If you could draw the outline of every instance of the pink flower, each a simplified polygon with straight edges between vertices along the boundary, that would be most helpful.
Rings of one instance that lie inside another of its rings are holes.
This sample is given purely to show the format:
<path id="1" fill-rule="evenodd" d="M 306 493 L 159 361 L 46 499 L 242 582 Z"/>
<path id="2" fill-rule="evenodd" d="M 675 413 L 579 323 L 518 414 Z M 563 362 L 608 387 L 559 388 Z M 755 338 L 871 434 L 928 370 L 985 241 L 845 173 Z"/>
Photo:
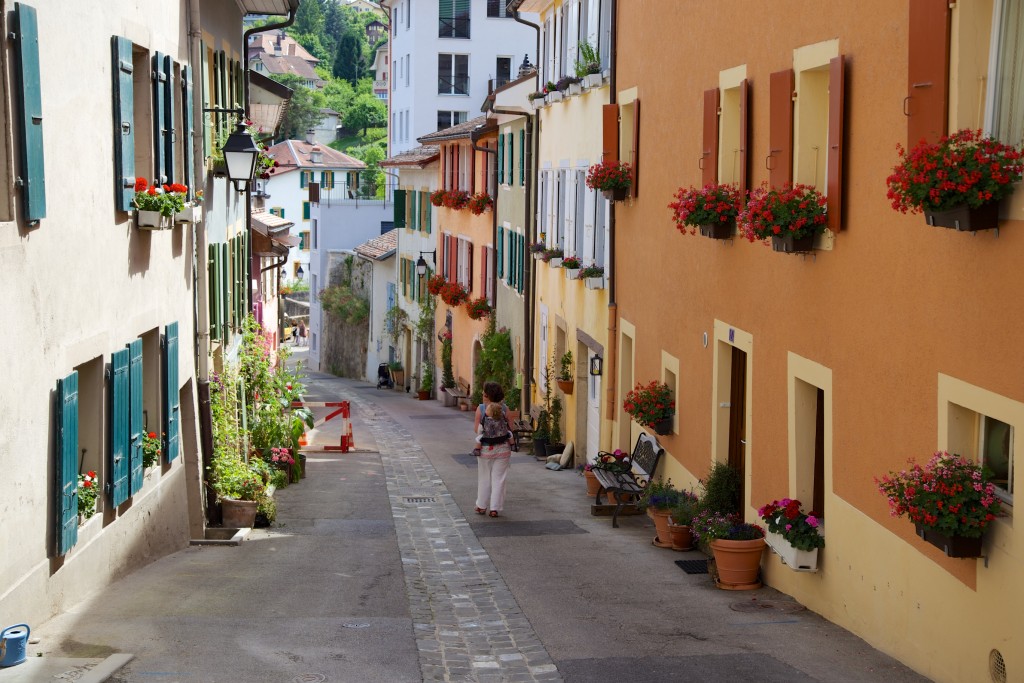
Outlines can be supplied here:
<path id="1" fill-rule="evenodd" d="M 815 528 L 818 527 L 819 523 L 818 519 L 812 515 L 807 515 L 806 521 L 808 525 Z"/>
<path id="2" fill-rule="evenodd" d="M 785 527 L 786 530 L 788 531 L 792 529 L 792 525 L 790 524 L 786 524 Z"/>

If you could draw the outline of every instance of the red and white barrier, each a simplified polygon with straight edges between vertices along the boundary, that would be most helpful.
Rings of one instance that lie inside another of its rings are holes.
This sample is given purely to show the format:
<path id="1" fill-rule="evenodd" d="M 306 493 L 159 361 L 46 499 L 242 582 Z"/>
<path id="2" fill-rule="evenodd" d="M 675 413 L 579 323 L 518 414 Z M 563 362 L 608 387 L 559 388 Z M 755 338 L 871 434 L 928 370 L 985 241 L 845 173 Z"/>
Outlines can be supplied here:
<path id="1" fill-rule="evenodd" d="M 315 420 L 313 427 L 314 430 L 328 421 L 339 416 L 342 418 L 342 434 L 339 446 L 324 445 L 321 450 L 347 452 L 354 448 L 354 442 L 350 417 L 350 405 L 348 401 L 332 402 L 308 402 L 292 401 L 291 408 L 337 408 L 323 417 Z"/>

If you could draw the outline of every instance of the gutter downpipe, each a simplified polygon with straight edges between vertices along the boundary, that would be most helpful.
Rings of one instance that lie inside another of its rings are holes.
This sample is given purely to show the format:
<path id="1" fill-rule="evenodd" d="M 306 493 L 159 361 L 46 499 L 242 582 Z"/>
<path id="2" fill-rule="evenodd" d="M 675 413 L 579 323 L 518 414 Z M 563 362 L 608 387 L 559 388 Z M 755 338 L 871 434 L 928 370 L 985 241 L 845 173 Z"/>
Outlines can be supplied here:
<path id="1" fill-rule="evenodd" d="M 606 367 L 610 369 L 607 373 L 606 390 L 606 422 L 605 427 L 606 437 L 601 440 L 611 448 L 617 411 L 616 400 L 618 372 L 618 317 L 616 293 L 617 272 L 615 266 L 616 242 L 616 218 L 615 203 L 610 201 L 609 222 L 609 270 L 611 274 L 609 281 L 608 325 L 608 346 Z M 609 96 L 609 104 L 617 103 L 617 0 L 611 0 L 611 40 Z M 625 441 L 620 433 L 620 442 L 628 443 L 629 439 L 627 434 Z"/>
<path id="2" fill-rule="evenodd" d="M 527 280 L 529 288 L 524 297 L 526 335 L 525 340 L 523 388 L 521 392 L 521 400 L 523 404 L 523 415 L 528 415 L 531 408 L 535 328 L 536 286 L 537 269 L 532 258 L 525 259 L 529 271 Z M 529 124 L 526 128 L 527 139 L 526 148 L 528 157 L 526 164 L 529 170 L 525 190 L 525 203 L 527 215 L 526 234 L 536 239 L 536 212 L 530 204 L 535 173 L 534 162 L 540 151 L 533 148 L 539 144 L 539 114 L 526 114 Z M 521 19 L 518 8 L 523 0 L 512 0 L 512 15 L 516 22 L 532 28 L 536 35 L 535 49 L 536 71 L 535 92 L 540 90 L 540 25 Z"/>

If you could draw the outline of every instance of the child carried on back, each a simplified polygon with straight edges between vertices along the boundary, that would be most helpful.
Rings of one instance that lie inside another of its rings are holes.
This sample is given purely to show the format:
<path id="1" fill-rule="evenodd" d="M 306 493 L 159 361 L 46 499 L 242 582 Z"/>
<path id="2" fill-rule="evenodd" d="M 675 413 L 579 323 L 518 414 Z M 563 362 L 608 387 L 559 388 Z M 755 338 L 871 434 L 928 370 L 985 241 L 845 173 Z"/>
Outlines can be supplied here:
<path id="1" fill-rule="evenodd" d="M 512 434 L 509 428 L 502 403 L 488 403 L 480 424 L 480 432 L 475 440 L 483 446 L 492 446 L 504 443 L 512 444 Z"/>

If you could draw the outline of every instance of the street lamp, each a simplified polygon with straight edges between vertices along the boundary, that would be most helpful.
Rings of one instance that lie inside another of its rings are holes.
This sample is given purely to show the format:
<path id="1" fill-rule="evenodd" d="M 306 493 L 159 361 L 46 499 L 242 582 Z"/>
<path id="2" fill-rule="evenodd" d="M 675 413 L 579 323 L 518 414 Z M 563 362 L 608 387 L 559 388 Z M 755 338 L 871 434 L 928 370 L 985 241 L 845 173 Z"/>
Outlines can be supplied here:
<path id="1" fill-rule="evenodd" d="M 297 268 L 296 272 L 296 276 L 299 281 L 303 281 L 305 273 L 300 264 Z"/>
<path id="2" fill-rule="evenodd" d="M 222 149 L 227 167 L 228 177 L 234 184 L 237 191 L 244 192 L 253 179 L 258 155 L 260 151 L 252 137 L 247 130 L 244 123 L 240 122 L 236 126 L 235 131 L 231 133 Z"/>
<path id="3" fill-rule="evenodd" d="M 431 251 L 421 251 L 416 266 L 418 275 L 421 276 L 425 275 L 427 270 L 427 263 L 423 257 L 426 254 L 431 254 L 432 258 L 432 261 L 436 261 L 436 250 Z"/>

